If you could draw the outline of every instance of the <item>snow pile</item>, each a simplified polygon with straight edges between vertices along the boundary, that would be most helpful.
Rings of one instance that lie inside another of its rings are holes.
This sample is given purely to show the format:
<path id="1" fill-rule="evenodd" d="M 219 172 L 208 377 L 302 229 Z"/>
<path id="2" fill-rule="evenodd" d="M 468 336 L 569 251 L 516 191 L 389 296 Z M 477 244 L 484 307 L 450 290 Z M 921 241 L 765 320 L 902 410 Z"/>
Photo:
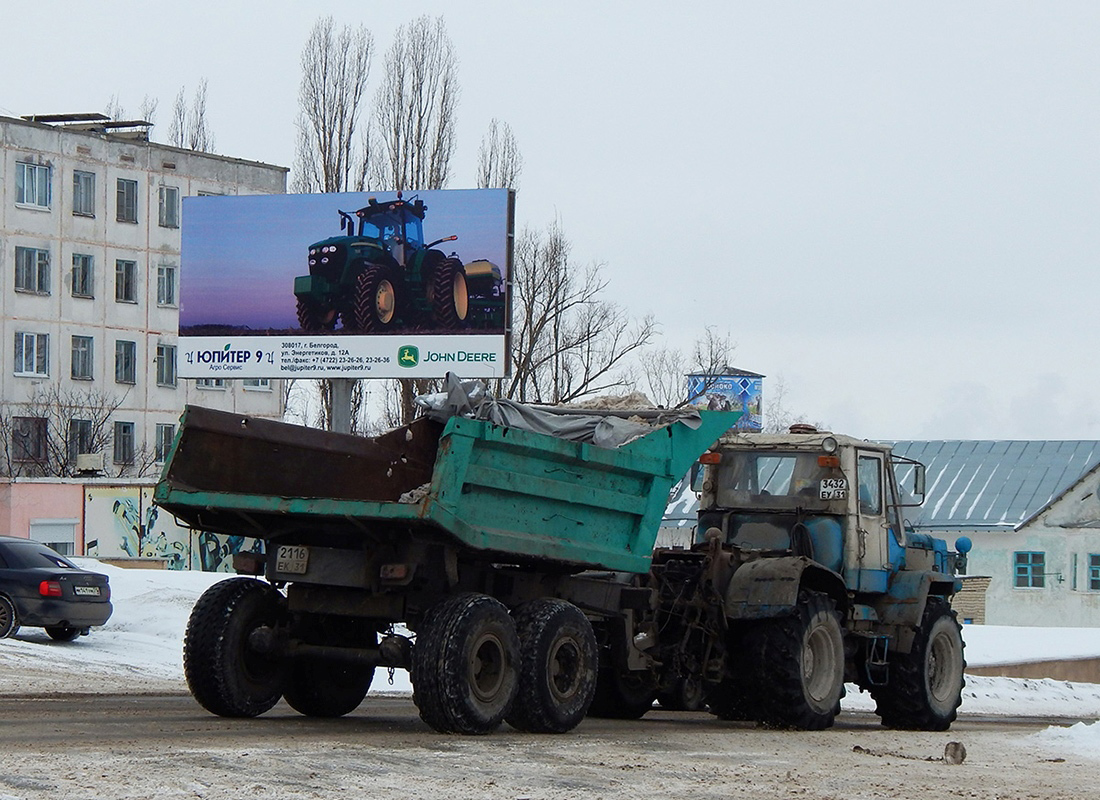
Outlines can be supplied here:
<path id="1" fill-rule="evenodd" d="M 1071 752 L 1079 755 L 1100 758 L 1100 722 L 1088 723 L 1080 722 L 1068 727 L 1052 726 L 1027 738 L 1044 749 L 1060 752 Z"/>

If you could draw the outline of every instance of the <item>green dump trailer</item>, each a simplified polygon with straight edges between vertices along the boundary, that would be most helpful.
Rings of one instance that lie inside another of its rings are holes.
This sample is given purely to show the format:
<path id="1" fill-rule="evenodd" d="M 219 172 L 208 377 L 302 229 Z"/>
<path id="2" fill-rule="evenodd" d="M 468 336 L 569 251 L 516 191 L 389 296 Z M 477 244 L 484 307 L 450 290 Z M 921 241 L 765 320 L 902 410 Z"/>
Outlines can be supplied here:
<path id="1" fill-rule="evenodd" d="M 241 576 L 214 585 L 197 602 L 186 630 L 184 668 L 191 693 L 209 711 L 226 716 L 256 716 L 282 698 L 307 716 L 334 717 L 351 712 L 363 701 L 377 666 L 409 669 L 422 720 L 441 732 L 484 734 L 505 721 L 525 732 L 564 732 L 578 724 L 593 704 L 613 707 L 629 698 L 631 686 L 619 679 L 644 663 L 635 616 L 649 613 L 652 596 L 644 580 L 670 489 L 739 415 L 723 411 L 681 415 L 652 411 L 652 431 L 615 449 L 458 416 L 442 423 L 426 417 L 370 440 L 196 407 L 187 407 L 154 500 L 189 528 L 263 539 L 266 555 L 240 555 L 234 563 Z"/>

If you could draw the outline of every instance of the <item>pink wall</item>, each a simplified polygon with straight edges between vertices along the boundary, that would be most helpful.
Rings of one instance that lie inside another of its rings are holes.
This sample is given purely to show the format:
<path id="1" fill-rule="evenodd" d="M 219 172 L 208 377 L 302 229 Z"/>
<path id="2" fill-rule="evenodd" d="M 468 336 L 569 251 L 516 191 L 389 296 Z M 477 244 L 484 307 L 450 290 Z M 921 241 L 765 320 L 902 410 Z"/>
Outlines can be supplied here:
<path id="1" fill-rule="evenodd" d="M 35 519 L 77 519 L 75 549 L 77 554 L 84 554 L 83 505 L 83 485 L 77 484 L 23 483 L 23 482 L 0 484 L 0 533 L 0 534 L 28 538 L 30 534 L 30 520 Z"/>

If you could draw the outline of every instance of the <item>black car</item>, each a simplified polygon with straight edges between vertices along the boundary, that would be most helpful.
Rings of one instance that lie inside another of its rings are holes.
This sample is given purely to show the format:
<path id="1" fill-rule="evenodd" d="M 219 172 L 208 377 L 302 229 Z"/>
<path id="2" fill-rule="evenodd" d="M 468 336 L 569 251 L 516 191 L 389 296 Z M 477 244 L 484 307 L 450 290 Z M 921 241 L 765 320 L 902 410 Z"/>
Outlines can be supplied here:
<path id="1" fill-rule="evenodd" d="M 81 569 L 51 548 L 32 540 L 0 535 L 0 639 L 13 636 L 21 626 L 43 627 L 51 638 L 60 641 L 70 641 L 89 632 L 90 627 L 104 624 L 111 616 L 110 588 L 107 575 Z"/>

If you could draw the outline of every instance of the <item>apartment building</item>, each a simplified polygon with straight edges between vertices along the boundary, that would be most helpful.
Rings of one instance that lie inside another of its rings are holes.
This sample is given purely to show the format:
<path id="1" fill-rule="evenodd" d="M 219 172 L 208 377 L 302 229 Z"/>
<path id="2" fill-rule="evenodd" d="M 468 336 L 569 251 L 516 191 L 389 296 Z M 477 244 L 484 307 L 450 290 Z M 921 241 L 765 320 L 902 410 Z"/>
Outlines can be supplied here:
<path id="1" fill-rule="evenodd" d="M 177 378 L 177 337 L 181 267 L 181 199 L 187 195 L 285 194 L 287 168 L 148 142 L 148 123 L 112 121 L 100 115 L 59 115 L 19 119 L 0 117 L 0 410 L 0 475 L 11 478 L 65 476 L 89 469 L 109 477 L 154 476 L 174 436 L 179 415 L 187 402 L 269 417 L 282 416 L 282 392 L 278 381 L 196 381 Z"/>

